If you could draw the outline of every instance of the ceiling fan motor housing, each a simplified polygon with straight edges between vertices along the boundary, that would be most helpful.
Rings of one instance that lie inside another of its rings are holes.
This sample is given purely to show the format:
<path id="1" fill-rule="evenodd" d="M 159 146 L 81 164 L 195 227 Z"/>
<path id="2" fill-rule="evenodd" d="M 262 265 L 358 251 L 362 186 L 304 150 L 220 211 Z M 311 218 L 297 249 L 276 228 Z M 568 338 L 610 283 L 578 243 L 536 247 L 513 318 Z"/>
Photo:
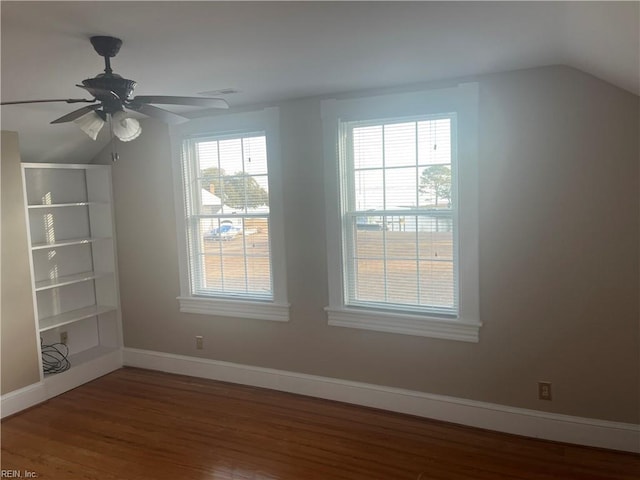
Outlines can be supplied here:
<path id="1" fill-rule="evenodd" d="M 129 100 L 136 86 L 135 80 L 130 80 L 123 78 L 119 75 L 106 73 L 103 73 L 93 78 L 88 78 L 81 83 L 90 90 L 99 101 L 104 103 L 106 108 L 113 103 L 116 110 L 122 110 L 122 102 Z M 113 98 L 111 92 L 115 93 L 118 97 L 117 99 Z M 102 91 L 106 95 L 101 95 Z"/>

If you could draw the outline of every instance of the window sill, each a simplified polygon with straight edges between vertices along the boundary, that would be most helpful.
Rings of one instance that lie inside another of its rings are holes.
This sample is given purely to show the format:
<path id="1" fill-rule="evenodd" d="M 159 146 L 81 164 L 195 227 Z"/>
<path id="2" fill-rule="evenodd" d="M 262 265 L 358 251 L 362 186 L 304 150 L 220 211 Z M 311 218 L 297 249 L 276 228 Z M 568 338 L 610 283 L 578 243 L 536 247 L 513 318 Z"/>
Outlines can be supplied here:
<path id="1" fill-rule="evenodd" d="M 177 297 L 180 307 L 180 312 L 228 317 L 235 317 L 284 322 L 289 322 L 289 304 L 276 304 L 272 302 L 267 302 L 240 300 L 233 300 L 212 298 L 196 297 Z"/>
<path id="2" fill-rule="evenodd" d="M 342 307 L 326 307 L 329 325 L 378 331 L 382 332 L 403 334 L 477 343 L 479 339 L 480 322 L 437 318 L 411 314 L 365 310 Z"/>

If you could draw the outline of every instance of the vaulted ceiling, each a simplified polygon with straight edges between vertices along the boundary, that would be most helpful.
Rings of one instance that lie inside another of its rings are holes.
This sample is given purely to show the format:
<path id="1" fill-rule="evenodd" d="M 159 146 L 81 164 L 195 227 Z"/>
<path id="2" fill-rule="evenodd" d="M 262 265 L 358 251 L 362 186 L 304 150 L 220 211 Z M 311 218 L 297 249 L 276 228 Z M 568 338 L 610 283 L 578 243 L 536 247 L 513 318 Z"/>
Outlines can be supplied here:
<path id="1" fill-rule="evenodd" d="M 84 92 L 74 85 L 101 72 L 105 66 L 88 41 L 91 35 L 112 35 L 124 40 L 120 52 L 112 61 L 113 71 L 138 82 L 135 94 L 196 95 L 203 92 L 232 88 L 238 92 L 224 95 L 231 108 L 254 103 L 266 103 L 308 96 L 406 84 L 540 66 L 562 64 L 578 68 L 639 96 L 640 92 L 640 3 L 634 2 L 221 2 L 1 2 L 1 93 L 2 101 L 82 97 Z M 89 161 L 108 141 L 108 133 L 103 131 L 94 143 L 73 124 L 49 125 L 50 121 L 78 107 L 57 103 L 1 107 L 2 129 L 19 131 L 23 161 Z"/>

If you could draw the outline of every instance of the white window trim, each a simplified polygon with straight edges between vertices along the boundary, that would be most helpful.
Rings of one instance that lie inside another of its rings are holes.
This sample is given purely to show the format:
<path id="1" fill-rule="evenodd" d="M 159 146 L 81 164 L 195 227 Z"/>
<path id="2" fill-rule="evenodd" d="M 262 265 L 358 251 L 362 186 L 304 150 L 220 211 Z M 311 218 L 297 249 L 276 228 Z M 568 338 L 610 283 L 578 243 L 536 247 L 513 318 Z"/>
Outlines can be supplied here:
<path id="1" fill-rule="evenodd" d="M 471 342 L 478 342 L 481 323 L 479 319 L 478 215 L 478 83 L 464 83 L 453 87 L 416 92 L 411 92 L 360 98 L 323 100 L 321 104 L 325 154 L 325 180 L 329 305 L 326 309 L 329 325 Z M 458 133 L 459 257 L 459 317 L 454 319 L 346 306 L 344 297 L 341 204 L 344 200 L 341 196 L 339 178 L 338 122 L 344 122 L 446 113 L 456 111 Z"/>
<path id="2" fill-rule="evenodd" d="M 187 313 L 277 321 L 289 321 L 289 305 L 287 298 L 283 208 L 281 159 L 279 133 L 279 109 L 275 106 L 258 111 L 224 114 L 198 119 L 171 127 L 170 132 L 173 158 L 174 194 L 177 227 L 180 282 L 180 295 L 177 299 L 180 307 L 180 312 Z M 207 134 L 216 135 L 238 134 L 261 131 L 266 135 L 269 178 L 270 230 L 271 263 L 273 287 L 273 301 L 266 301 L 220 295 L 214 296 L 196 296 L 191 294 L 187 234 L 187 228 L 185 220 L 184 187 L 181 154 L 183 141 L 186 137 Z"/>

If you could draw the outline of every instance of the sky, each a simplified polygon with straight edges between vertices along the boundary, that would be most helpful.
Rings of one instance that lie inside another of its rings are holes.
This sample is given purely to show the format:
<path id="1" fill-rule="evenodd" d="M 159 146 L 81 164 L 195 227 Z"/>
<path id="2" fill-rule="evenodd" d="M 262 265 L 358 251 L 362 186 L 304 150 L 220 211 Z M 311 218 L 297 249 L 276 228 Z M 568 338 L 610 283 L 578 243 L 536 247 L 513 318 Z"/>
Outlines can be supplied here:
<path id="1" fill-rule="evenodd" d="M 430 165 L 451 164 L 451 118 L 441 118 L 431 120 L 417 121 L 358 127 L 353 127 L 353 152 L 354 182 L 356 210 L 363 210 L 412 206 L 430 204 L 434 199 L 419 193 L 420 177 L 425 168 Z"/>

